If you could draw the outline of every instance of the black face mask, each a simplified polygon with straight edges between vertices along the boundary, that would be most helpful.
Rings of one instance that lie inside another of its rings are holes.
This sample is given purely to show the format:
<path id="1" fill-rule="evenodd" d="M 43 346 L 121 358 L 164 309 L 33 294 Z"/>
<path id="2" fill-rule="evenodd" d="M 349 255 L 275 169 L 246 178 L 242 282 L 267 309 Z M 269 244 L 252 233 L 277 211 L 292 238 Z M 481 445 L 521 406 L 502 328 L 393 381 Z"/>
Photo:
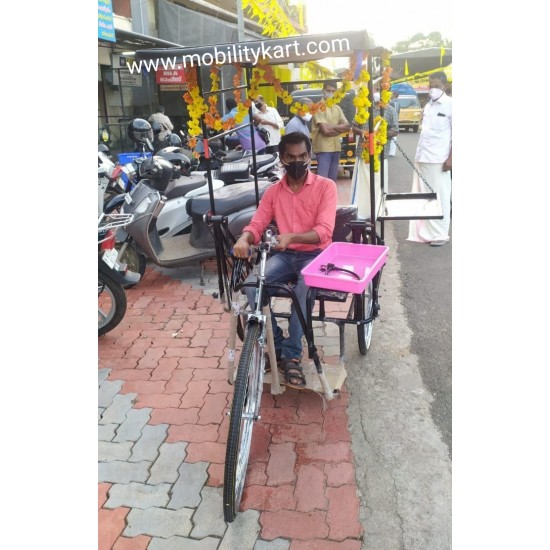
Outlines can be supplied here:
<path id="1" fill-rule="evenodd" d="M 262 104 L 261 102 L 256 102 L 255 105 L 258 110 L 261 110 Z"/>
<path id="2" fill-rule="evenodd" d="M 288 175 L 296 180 L 300 180 L 306 173 L 308 169 L 308 162 L 295 161 L 287 164 L 283 164 Z"/>

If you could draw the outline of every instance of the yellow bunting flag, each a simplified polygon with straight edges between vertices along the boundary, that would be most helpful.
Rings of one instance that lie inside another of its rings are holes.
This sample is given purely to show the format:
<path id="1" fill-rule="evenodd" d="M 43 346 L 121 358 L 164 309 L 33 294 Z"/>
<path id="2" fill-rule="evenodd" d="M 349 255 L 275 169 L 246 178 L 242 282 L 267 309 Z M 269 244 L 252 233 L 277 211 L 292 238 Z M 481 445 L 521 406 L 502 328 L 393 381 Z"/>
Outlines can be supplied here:
<path id="1" fill-rule="evenodd" d="M 408 63 L 406 59 L 405 61 L 404 72 L 405 76 L 408 76 L 409 74 Z"/>
<path id="2" fill-rule="evenodd" d="M 445 50 L 444 47 L 441 47 L 440 54 L 440 66 L 444 65 L 443 64 L 443 58 L 445 54 Z"/>

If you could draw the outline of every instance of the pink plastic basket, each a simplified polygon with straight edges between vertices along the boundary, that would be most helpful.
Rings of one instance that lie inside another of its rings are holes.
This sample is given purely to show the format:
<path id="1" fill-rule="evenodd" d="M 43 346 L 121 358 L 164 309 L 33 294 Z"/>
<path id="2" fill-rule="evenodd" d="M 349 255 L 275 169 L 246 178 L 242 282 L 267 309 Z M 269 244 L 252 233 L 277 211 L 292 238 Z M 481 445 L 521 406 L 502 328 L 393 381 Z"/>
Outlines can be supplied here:
<path id="1" fill-rule="evenodd" d="M 308 286 L 357 294 L 361 293 L 387 260 L 389 248 L 385 246 L 348 243 L 344 242 L 334 242 L 302 270 L 305 282 Z M 330 263 L 356 273 L 361 279 L 357 279 L 352 275 L 335 269 L 329 273 L 321 270 L 321 266 L 325 266 Z"/>

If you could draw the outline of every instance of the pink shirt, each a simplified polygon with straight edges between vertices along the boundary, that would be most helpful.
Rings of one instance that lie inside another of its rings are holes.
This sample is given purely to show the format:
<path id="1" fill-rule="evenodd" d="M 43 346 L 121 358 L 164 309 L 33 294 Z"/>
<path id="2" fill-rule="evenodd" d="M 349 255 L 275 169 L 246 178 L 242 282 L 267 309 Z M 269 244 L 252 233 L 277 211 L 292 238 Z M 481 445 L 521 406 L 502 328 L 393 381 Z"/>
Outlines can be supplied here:
<path id="1" fill-rule="evenodd" d="M 258 208 L 251 221 L 243 230 L 251 232 L 254 236 L 254 244 L 258 244 L 264 231 L 271 222 L 275 219 L 279 234 L 292 233 L 303 233 L 313 230 L 319 235 L 320 242 L 316 244 L 291 244 L 288 248 L 293 250 L 308 251 L 319 249 L 324 249 L 331 244 L 335 221 L 337 202 L 337 187 L 333 180 L 308 172 L 304 185 L 298 193 L 294 193 L 288 185 L 286 175 L 277 183 L 272 185 L 265 191 Z"/>

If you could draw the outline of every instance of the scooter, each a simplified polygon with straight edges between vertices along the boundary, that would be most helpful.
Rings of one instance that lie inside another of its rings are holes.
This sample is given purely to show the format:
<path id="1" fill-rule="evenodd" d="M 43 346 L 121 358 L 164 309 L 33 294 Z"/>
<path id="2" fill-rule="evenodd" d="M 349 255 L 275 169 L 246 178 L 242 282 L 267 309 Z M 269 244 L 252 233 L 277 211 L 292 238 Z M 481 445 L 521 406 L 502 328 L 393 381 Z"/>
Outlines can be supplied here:
<path id="1" fill-rule="evenodd" d="M 139 274 L 129 270 L 127 264 L 122 264 L 117 261 L 118 253 L 114 247 L 116 230 L 132 220 L 131 216 L 114 214 L 109 216 L 100 213 L 98 220 L 98 336 L 105 334 L 116 327 L 122 320 L 126 311 L 127 304 L 124 286 L 136 284 L 141 278 Z"/>
<path id="2" fill-rule="evenodd" d="M 192 221 L 190 232 L 171 236 L 160 234 L 158 222 L 174 184 L 171 178 L 172 171 L 177 169 L 162 157 L 154 157 L 143 162 L 140 169 L 143 177 L 132 191 L 125 195 L 125 202 L 121 210 L 123 214 L 132 214 L 134 219 L 124 230 L 128 234 L 127 241 L 133 241 L 138 245 L 138 249 L 148 260 L 161 267 L 181 267 L 195 264 L 202 260 L 215 257 L 215 247 L 213 238 L 203 216 L 212 209 L 212 201 L 214 202 L 216 215 L 227 216 L 229 232 L 237 238 L 250 221 L 256 209 L 256 198 L 255 186 L 245 182 L 223 187 L 213 192 L 211 201 L 210 195 L 203 194 L 192 197 L 186 202 L 186 210 Z M 262 197 L 265 191 L 276 180 L 258 180 L 258 198 Z"/>

